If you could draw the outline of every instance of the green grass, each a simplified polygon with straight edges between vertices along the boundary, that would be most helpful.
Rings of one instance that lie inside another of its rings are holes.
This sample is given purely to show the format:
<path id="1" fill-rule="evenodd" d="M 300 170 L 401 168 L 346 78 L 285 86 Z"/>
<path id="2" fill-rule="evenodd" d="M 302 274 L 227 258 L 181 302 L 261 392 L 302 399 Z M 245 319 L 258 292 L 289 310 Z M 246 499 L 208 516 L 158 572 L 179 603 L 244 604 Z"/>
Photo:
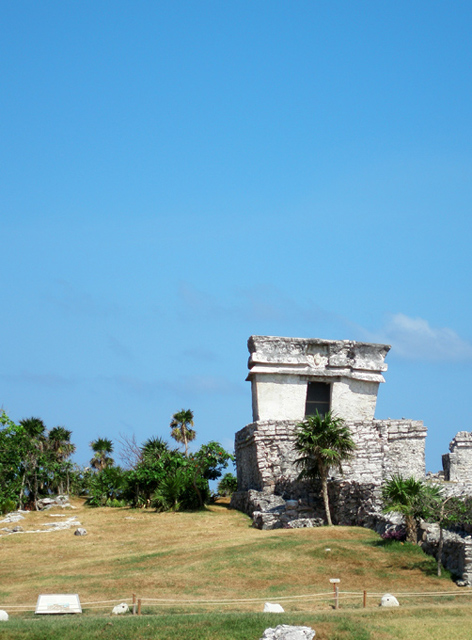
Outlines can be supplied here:
<path id="1" fill-rule="evenodd" d="M 308 625 L 316 630 L 316 640 L 414 640 L 418 639 L 441 640 L 452 638 L 456 640 L 469 640 L 472 636 L 472 608 L 464 605 L 451 607 L 410 607 L 393 610 L 382 610 L 351 612 L 334 611 L 325 613 L 273 614 L 226 614 L 222 613 L 187 615 L 150 615 L 117 617 L 90 615 L 77 616 L 37 617 L 29 616 L 13 619 L 6 623 L 0 623 L 0 640 L 6 640 L 116 640 L 174 640 L 179 637 L 188 640 L 259 640 L 267 627 L 274 627 L 279 624 Z"/>

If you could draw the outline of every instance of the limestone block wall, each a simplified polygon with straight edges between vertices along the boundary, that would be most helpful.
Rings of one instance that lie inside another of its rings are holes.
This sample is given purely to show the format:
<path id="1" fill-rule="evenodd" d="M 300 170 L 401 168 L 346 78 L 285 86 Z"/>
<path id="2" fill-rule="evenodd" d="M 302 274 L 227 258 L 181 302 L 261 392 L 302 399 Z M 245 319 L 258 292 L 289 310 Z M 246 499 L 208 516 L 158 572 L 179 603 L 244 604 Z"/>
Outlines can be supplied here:
<path id="1" fill-rule="evenodd" d="M 463 586 L 467 585 L 472 586 L 472 537 L 462 535 L 452 532 L 444 531 L 444 542 L 442 556 L 442 563 L 456 578 L 460 578 Z M 423 523 L 422 547 L 425 552 L 437 558 L 439 542 L 439 527 L 435 524 Z"/>
<path id="2" fill-rule="evenodd" d="M 459 482 L 472 482 L 472 433 L 461 431 L 456 434 L 449 446 L 450 453 L 443 455 L 442 458 L 444 473 L 444 477 L 446 481 Z"/>
<path id="3" fill-rule="evenodd" d="M 426 429 L 421 421 L 403 420 L 373 420 L 347 422 L 357 446 L 353 459 L 343 465 L 343 475 L 333 471 L 333 478 L 339 480 L 344 479 L 362 484 L 371 484 L 378 486 L 393 474 L 423 478 L 425 474 L 425 460 L 424 456 Z M 260 491 L 276 492 L 282 486 L 286 488 L 292 483 L 296 483 L 300 470 L 295 462 L 297 455 L 294 449 L 295 431 L 297 422 L 292 420 L 259 421 L 246 426 L 236 434 L 235 447 L 239 491 L 255 490 Z"/>
<path id="4" fill-rule="evenodd" d="M 238 491 L 256 490 L 274 492 L 278 482 L 284 479 L 294 482 L 299 474 L 295 462 L 297 456 L 293 446 L 296 421 L 283 420 L 279 421 L 259 421 L 248 425 L 237 433 L 235 437 L 235 450 L 238 484 Z"/>

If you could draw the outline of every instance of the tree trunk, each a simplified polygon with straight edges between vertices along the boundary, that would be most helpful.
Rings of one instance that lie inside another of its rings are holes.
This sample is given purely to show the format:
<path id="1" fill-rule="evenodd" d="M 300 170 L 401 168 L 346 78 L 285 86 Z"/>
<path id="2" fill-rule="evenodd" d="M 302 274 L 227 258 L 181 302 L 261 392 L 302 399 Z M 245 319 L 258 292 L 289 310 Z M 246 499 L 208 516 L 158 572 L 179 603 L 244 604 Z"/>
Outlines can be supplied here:
<path id="1" fill-rule="evenodd" d="M 438 546 L 437 563 L 437 573 L 438 577 L 441 577 L 442 567 L 442 555 L 444 538 L 443 533 L 443 528 L 440 522 L 439 524 L 440 534 Z"/>
<path id="2" fill-rule="evenodd" d="M 21 487 L 19 497 L 19 508 L 22 509 L 23 507 L 23 496 L 25 484 L 26 476 L 26 469 L 23 474 L 21 485 Z"/>
<path id="3" fill-rule="evenodd" d="M 34 502 L 35 510 L 39 510 L 38 507 L 37 503 L 38 497 L 38 482 L 37 467 L 35 467 L 34 478 Z"/>
<path id="4" fill-rule="evenodd" d="M 321 477 L 322 489 L 322 493 L 325 511 L 328 526 L 332 526 L 332 522 L 330 512 L 329 499 L 328 495 L 327 480 L 327 474 L 323 474 Z"/>
<path id="5" fill-rule="evenodd" d="M 438 546 L 437 567 L 437 574 L 439 578 L 441 576 L 442 566 L 442 555 L 444 539 L 443 525 L 445 505 L 452 498 L 448 497 L 441 505 L 438 522 L 440 533 Z"/>
<path id="6" fill-rule="evenodd" d="M 406 535 L 407 533 L 406 539 L 407 541 L 417 545 L 417 527 L 415 518 L 409 515 L 405 515 Z"/>

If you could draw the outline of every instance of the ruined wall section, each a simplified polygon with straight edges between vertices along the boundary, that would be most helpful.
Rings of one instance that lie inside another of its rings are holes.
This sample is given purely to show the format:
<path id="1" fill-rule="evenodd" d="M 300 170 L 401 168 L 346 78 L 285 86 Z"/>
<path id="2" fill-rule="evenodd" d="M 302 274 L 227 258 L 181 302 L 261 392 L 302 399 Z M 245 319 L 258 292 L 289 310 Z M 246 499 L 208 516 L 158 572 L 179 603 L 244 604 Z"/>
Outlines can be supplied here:
<path id="1" fill-rule="evenodd" d="M 296 426 L 296 421 L 283 420 L 279 421 L 261 421 L 250 424 L 235 434 L 235 450 L 238 484 L 238 491 L 246 491 L 252 489 L 273 493 L 280 482 L 286 480 L 295 481 L 299 472 L 295 463 L 297 455 L 294 449 L 294 433 Z"/>
<path id="2" fill-rule="evenodd" d="M 456 434 L 449 446 L 450 453 L 443 455 L 442 458 L 444 473 L 444 480 L 454 482 L 472 482 L 472 433 L 461 431 Z"/>
<path id="3" fill-rule="evenodd" d="M 343 464 L 343 475 L 333 470 L 332 478 L 336 480 L 347 480 L 380 487 L 383 481 L 394 474 L 423 478 L 425 474 L 425 460 L 424 456 L 426 429 L 421 421 L 403 420 L 373 420 L 367 421 L 346 422 L 357 445 L 357 449 L 352 460 Z M 300 469 L 295 462 L 297 454 L 294 448 L 296 421 L 285 420 L 283 421 L 258 421 L 247 426 L 236 434 L 235 447 L 238 481 L 238 491 L 247 491 L 251 489 L 273 493 L 287 491 L 296 494 L 298 490 L 296 484 Z"/>
<path id="4" fill-rule="evenodd" d="M 388 478 L 395 474 L 401 475 L 404 477 L 414 476 L 415 478 L 423 480 L 425 476 L 425 442 L 427 430 L 422 421 L 404 420 L 380 420 L 373 423 L 386 424 L 388 432 L 388 450 L 384 462 L 384 478 Z"/>

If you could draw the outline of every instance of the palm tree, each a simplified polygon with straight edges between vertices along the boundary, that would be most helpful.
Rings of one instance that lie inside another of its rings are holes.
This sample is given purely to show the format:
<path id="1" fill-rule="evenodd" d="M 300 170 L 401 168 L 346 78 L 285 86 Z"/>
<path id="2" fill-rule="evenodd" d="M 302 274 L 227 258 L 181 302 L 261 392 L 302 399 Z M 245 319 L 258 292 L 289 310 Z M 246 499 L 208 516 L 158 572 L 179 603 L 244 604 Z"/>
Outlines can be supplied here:
<path id="1" fill-rule="evenodd" d="M 57 426 L 50 430 L 48 434 L 48 447 L 53 454 L 58 467 L 58 474 L 62 475 L 65 470 L 67 482 L 66 490 L 69 494 L 69 469 L 70 463 L 66 463 L 66 460 L 75 452 L 76 448 L 74 444 L 70 442 L 72 432 L 69 430 L 61 426 Z M 63 493 L 62 477 L 59 482 L 55 482 L 57 490 L 61 493 Z"/>
<path id="2" fill-rule="evenodd" d="M 341 418 L 333 416 L 331 412 L 321 415 L 317 411 L 315 415 L 306 416 L 305 420 L 297 425 L 295 445 L 295 450 L 302 455 L 296 460 L 296 464 L 303 468 L 298 479 L 306 478 L 311 479 L 319 478 L 321 480 L 323 501 L 328 525 L 332 527 L 327 486 L 329 471 L 333 467 L 342 471 L 341 463 L 351 458 L 356 447 L 349 429 Z"/>
<path id="3" fill-rule="evenodd" d="M 61 426 L 57 426 L 50 430 L 48 434 L 48 443 L 51 450 L 54 451 L 58 460 L 62 461 L 70 457 L 77 447 L 69 441 L 73 432 Z"/>
<path id="4" fill-rule="evenodd" d="M 428 488 L 425 483 L 413 477 L 404 478 L 398 474 L 393 476 L 382 486 L 382 496 L 384 505 L 383 512 L 389 512 L 394 511 L 402 514 L 405 520 L 406 532 L 408 542 L 417 543 L 417 521 L 425 513 L 425 503 L 428 498 Z"/>
<path id="5" fill-rule="evenodd" d="M 111 440 L 106 438 L 99 438 L 96 440 L 91 442 L 90 446 L 95 453 L 90 462 L 92 468 L 96 469 L 100 472 L 106 468 L 113 465 L 114 461 L 109 454 L 113 453 L 113 444 Z"/>
<path id="6" fill-rule="evenodd" d="M 185 450 L 185 456 L 188 457 L 188 442 L 193 441 L 196 437 L 196 431 L 190 428 L 194 426 L 193 417 L 194 419 L 193 413 L 190 409 L 186 410 L 182 409 L 182 410 L 174 414 L 170 424 L 171 432 L 171 436 L 178 442 L 184 444 Z"/>
<path id="7" fill-rule="evenodd" d="M 45 448 L 46 440 L 46 426 L 40 418 L 32 417 L 19 421 L 29 442 L 28 450 L 25 457 L 23 478 L 19 501 L 22 504 L 23 492 L 25 483 L 28 479 L 28 476 L 31 472 L 33 476 L 32 482 L 34 487 L 31 487 L 31 479 L 27 482 L 29 486 L 30 496 L 33 500 L 36 511 L 38 508 L 37 503 L 39 488 L 38 472 L 41 458 Z"/>
<path id="8" fill-rule="evenodd" d="M 148 438 L 144 443 L 141 448 L 142 458 L 155 460 L 161 458 L 164 453 L 169 450 L 167 442 L 162 438 L 158 436 Z"/>

